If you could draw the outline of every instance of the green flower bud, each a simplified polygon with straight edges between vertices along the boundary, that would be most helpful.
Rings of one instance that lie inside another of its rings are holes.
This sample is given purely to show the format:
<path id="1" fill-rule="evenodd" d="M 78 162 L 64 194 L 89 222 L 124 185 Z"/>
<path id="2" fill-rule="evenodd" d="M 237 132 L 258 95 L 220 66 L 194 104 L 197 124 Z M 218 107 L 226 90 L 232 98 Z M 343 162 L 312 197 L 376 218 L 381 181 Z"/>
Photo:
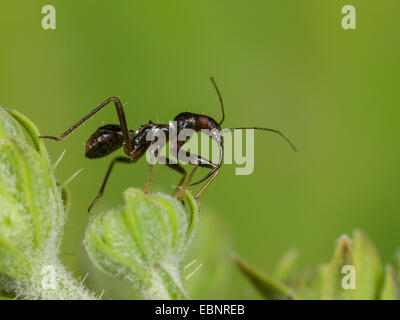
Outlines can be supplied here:
<path id="1" fill-rule="evenodd" d="M 38 139 L 39 133 L 36 127 L 24 116 L 14 111 L 1 108 L 0 113 L 0 288 L 14 293 L 18 296 L 31 299 L 42 299 L 91 298 L 90 294 L 85 291 L 71 276 L 60 263 L 57 256 L 59 252 L 62 232 L 65 216 L 61 192 L 57 186 L 44 144 Z M 33 141 L 33 146 L 27 142 L 21 125 L 26 129 Z"/>
<path id="2" fill-rule="evenodd" d="M 141 190 L 131 188 L 125 191 L 125 207 L 110 211 L 95 218 L 90 224 L 86 232 L 85 243 L 86 249 L 93 263 L 100 269 L 112 276 L 126 280 L 138 288 L 143 298 L 148 299 L 181 299 L 186 297 L 181 278 L 182 270 L 182 262 L 196 226 L 198 217 L 198 206 L 189 192 L 184 193 L 190 208 L 187 212 L 178 200 L 170 196 L 162 194 L 145 195 Z"/>

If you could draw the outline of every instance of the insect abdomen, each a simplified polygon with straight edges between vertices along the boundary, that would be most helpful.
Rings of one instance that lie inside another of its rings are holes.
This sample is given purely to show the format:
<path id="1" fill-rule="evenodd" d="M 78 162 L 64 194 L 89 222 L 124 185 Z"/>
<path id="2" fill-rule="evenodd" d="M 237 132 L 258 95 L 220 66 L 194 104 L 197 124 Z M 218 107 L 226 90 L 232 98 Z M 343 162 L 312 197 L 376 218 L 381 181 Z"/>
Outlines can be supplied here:
<path id="1" fill-rule="evenodd" d="M 105 156 L 113 152 L 122 147 L 124 140 L 123 136 L 121 132 L 116 130 L 116 127 L 110 128 L 107 126 L 99 128 L 95 133 L 91 135 L 86 144 L 85 153 L 86 158 L 100 158 Z"/>

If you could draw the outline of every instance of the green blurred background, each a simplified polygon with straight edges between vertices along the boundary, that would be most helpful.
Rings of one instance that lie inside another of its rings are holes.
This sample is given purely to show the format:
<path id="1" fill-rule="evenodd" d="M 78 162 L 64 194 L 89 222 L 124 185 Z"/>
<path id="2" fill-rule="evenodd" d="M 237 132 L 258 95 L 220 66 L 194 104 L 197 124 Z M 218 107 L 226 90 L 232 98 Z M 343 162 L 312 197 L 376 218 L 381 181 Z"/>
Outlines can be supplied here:
<path id="1" fill-rule="evenodd" d="M 281 129 L 294 141 L 300 152 L 295 153 L 277 136 L 256 133 L 255 170 L 251 176 L 235 176 L 234 166 L 225 165 L 217 180 L 201 198 L 202 214 L 213 212 L 213 218 L 200 226 L 206 234 L 201 242 L 209 247 L 230 246 L 219 259 L 203 261 L 204 269 L 231 265 L 227 251 L 234 251 L 266 271 L 272 270 L 280 256 L 291 247 L 300 248 L 302 266 L 330 259 L 337 236 L 362 228 L 376 244 L 384 261 L 391 262 L 395 250 L 400 244 L 399 185 L 400 173 L 398 161 L 400 149 L 398 76 L 400 72 L 400 47 L 398 36 L 400 29 L 400 4 L 398 0 L 373 1 L 369 0 L 258 0 L 242 1 L 222 0 L 116 1 L 2 0 L 0 4 L 0 105 L 17 109 L 32 119 L 44 134 L 58 135 L 109 96 L 119 96 L 124 104 L 129 126 L 134 129 L 150 119 L 166 123 L 181 111 L 205 113 L 220 118 L 220 112 L 215 92 L 208 78 L 213 75 L 220 87 L 226 107 L 226 127 L 248 125 L 264 126 Z M 54 161 L 65 148 L 67 152 L 57 171 L 58 179 L 65 180 L 80 168 L 86 169 L 70 185 L 72 204 L 65 230 L 62 259 L 78 277 L 90 272 L 87 283 L 97 291 L 105 290 L 105 298 L 132 298 L 129 287 L 94 270 L 81 245 L 84 231 L 89 219 L 86 210 L 98 190 L 111 157 L 94 161 L 84 158 L 84 144 L 91 133 L 103 123 L 117 123 L 116 111 L 110 106 L 61 143 L 47 142 L 48 147 Z M 113 173 L 105 196 L 95 207 L 93 213 L 99 213 L 122 203 L 122 191 L 129 186 L 143 187 L 148 166 L 143 160 L 133 166 L 119 166 Z M 234 269 L 228 272 L 224 269 L 218 272 L 229 290 L 208 292 L 203 288 L 194 293 L 194 297 L 234 298 L 253 297 L 251 289 Z M 158 166 L 154 170 L 153 189 L 169 192 L 179 177 L 168 169 Z M 341 25 L 341 7 L 346 4 L 355 5 L 357 12 L 357 30 L 342 30 Z M 46 31 L 41 28 L 41 7 L 47 4 L 55 5 L 58 29 Z"/>

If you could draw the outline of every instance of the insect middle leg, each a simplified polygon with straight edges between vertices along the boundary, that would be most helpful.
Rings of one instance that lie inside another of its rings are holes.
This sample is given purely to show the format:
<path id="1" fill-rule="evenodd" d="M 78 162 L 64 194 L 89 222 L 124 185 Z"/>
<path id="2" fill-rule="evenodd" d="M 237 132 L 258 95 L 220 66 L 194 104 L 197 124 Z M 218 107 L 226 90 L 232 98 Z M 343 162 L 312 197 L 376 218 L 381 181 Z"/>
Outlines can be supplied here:
<path id="1" fill-rule="evenodd" d="M 143 190 L 145 194 L 151 193 L 150 192 L 151 179 L 152 175 L 153 165 L 154 164 L 150 163 L 148 169 L 147 177 L 146 182 L 144 188 L 144 190 Z"/>
<path id="2" fill-rule="evenodd" d="M 97 196 L 95 198 L 91 204 L 88 209 L 88 212 L 91 212 L 90 211 L 99 198 L 101 198 L 102 197 L 107 183 L 112 170 L 116 162 L 117 163 L 132 163 L 130 158 L 126 157 L 117 157 L 113 159 L 109 166 L 106 174 L 100 189 Z"/>

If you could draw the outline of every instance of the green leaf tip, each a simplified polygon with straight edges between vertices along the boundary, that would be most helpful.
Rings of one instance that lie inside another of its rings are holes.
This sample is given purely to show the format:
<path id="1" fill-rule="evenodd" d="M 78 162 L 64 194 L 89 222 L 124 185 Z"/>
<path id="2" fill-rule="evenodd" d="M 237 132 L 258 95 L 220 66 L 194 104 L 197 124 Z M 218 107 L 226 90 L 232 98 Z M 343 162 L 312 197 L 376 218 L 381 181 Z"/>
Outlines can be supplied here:
<path id="1" fill-rule="evenodd" d="M 34 145 L 37 151 L 41 153 L 43 157 L 47 157 L 47 154 L 46 149 L 44 143 L 40 138 L 39 140 L 40 133 L 38 129 L 31 120 L 22 114 L 15 110 L 11 109 L 5 109 L 27 132 L 31 138 Z"/>
<path id="2" fill-rule="evenodd" d="M 100 269 L 111 276 L 123 279 L 129 282 L 138 289 L 144 299 L 150 299 L 178 299 L 186 296 L 181 275 L 182 261 L 194 232 L 198 218 L 198 206 L 189 191 L 184 195 L 190 209 L 186 211 L 181 202 L 171 196 L 163 194 L 145 194 L 141 189 L 129 188 L 124 192 L 125 202 L 125 207 L 112 210 L 96 217 L 92 220 L 87 229 L 84 242 L 86 249 L 93 263 Z"/>
<path id="3" fill-rule="evenodd" d="M 382 290 L 380 297 L 381 300 L 399 300 L 400 298 L 400 287 L 399 276 L 396 270 L 391 265 L 387 265 L 385 269 L 385 278 Z"/>
<path id="4" fill-rule="evenodd" d="M 369 239 L 365 233 L 359 230 L 354 230 L 353 235 L 354 267 L 357 273 L 357 289 L 354 299 L 378 299 L 383 282 L 383 267 L 378 253 L 375 246 Z"/>
<path id="5" fill-rule="evenodd" d="M 236 255 L 233 255 L 233 260 L 240 270 L 250 281 L 266 299 L 273 300 L 291 300 L 295 298 L 295 295 L 291 288 L 280 282 L 271 278 L 260 272 L 243 260 Z"/>
<path id="6" fill-rule="evenodd" d="M 299 255 L 299 251 L 297 249 L 293 248 L 294 249 L 291 249 L 283 255 L 276 267 L 274 272 L 275 278 L 279 280 L 284 282 L 288 280 L 291 274 L 292 274 L 296 267 Z"/>
<path id="7" fill-rule="evenodd" d="M 346 270 L 346 266 L 353 265 L 353 257 L 350 238 L 346 235 L 342 235 L 339 239 L 337 246 L 335 250 L 333 258 L 327 270 L 326 274 L 323 288 L 322 299 L 329 300 L 345 300 L 350 298 L 353 293 L 351 290 L 344 290 L 343 285 L 343 280 L 344 276 L 343 271 Z"/>

